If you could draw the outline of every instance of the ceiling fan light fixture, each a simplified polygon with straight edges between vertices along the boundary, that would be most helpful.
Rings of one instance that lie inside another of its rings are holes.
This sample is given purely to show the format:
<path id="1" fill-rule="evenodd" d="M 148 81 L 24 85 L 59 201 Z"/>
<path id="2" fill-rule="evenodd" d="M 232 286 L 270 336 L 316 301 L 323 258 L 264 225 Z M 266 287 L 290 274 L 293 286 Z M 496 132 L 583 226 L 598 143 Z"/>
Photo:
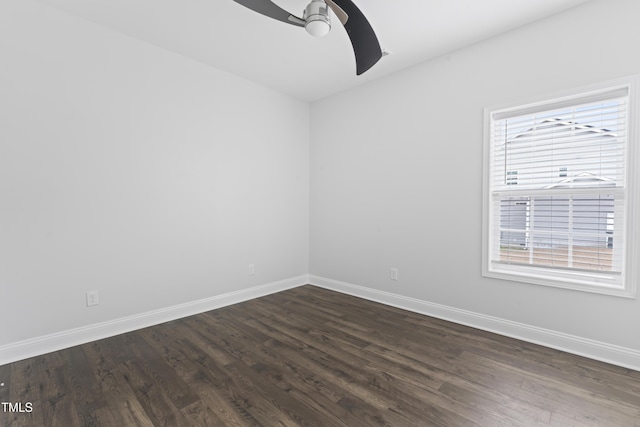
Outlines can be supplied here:
<path id="1" fill-rule="evenodd" d="M 322 37 L 329 33 L 331 27 L 331 23 L 327 4 L 322 0 L 312 0 L 310 4 L 305 9 L 303 16 L 305 23 L 305 28 L 308 33 L 317 37 Z"/>

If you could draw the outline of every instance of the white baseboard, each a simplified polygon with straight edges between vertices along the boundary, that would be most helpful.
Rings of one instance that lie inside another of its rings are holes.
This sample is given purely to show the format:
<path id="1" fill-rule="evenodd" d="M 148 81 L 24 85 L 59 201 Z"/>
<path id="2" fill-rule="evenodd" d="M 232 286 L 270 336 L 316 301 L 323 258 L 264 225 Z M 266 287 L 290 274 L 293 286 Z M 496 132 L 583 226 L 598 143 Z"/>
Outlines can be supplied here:
<path id="1" fill-rule="evenodd" d="M 1 346 L 0 347 L 0 365 L 13 362 L 82 344 L 170 321 L 223 307 L 307 284 L 309 279 L 308 274 L 288 279 L 190 302 L 176 305 L 135 315 L 55 333 Z"/>
<path id="2" fill-rule="evenodd" d="M 638 371 L 640 371 L 640 351 L 537 327 L 447 306 L 352 284 L 312 275 L 309 278 L 310 283 L 317 286 L 418 313 L 446 320 L 487 331 L 537 344 Z"/>
<path id="3" fill-rule="evenodd" d="M 135 315 L 73 329 L 0 346 L 0 365 L 17 361 L 143 328 L 238 303 L 303 285 L 309 283 L 313 285 L 426 315 L 492 332 L 635 370 L 640 371 L 640 351 L 511 321 L 421 300 L 322 277 L 311 275 L 302 275 L 297 277 L 173 306 Z"/>

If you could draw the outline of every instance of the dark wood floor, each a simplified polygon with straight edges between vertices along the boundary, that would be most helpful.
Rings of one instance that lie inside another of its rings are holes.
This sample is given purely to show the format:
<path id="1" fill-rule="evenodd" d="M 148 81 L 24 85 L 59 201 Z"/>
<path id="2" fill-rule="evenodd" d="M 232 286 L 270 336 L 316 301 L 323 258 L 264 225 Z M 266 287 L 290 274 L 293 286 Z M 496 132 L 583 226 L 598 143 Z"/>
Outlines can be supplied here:
<path id="1" fill-rule="evenodd" d="M 0 367 L 0 401 L 32 405 L 32 412 L 0 412 L 0 426 L 345 426 L 532 426 L 536 425 L 625 427 L 640 426 L 640 372 L 632 371 L 310 286 L 305 286 L 203 314 L 33 358 Z"/>

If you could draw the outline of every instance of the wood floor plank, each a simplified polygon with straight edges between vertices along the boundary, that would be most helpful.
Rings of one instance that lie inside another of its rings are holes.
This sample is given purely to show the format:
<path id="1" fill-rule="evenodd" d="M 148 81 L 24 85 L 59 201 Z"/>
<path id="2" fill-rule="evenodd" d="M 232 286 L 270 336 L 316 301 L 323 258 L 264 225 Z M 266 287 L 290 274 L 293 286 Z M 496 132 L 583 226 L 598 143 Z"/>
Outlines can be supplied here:
<path id="1" fill-rule="evenodd" d="M 36 357 L 38 368 L 40 399 L 41 410 L 46 424 L 55 427 L 64 427 L 68 426 L 81 425 L 77 411 L 77 407 L 73 399 L 69 374 L 67 367 L 60 361 L 61 357 L 59 353 L 48 353 L 50 354 Z"/>
<path id="2" fill-rule="evenodd" d="M 11 399 L 9 395 L 11 387 L 11 365 L 8 364 L 0 366 L 0 402 L 7 402 Z"/>
<path id="3" fill-rule="evenodd" d="M 561 426 L 640 427 L 640 372 L 626 369 L 335 292 L 307 285 L 231 306 L 6 365 L 0 367 L 0 400 L 33 404 L 32 413 L 0 412 L 0 426 L 107 426 L 217 426 L 329 426 L 333 427 L 410 426 Z"/>
<path id="4" fill-rule="evenodd" d="M 104 393 L 105 403 L 110 409 L 113 419 L 113 424 L 104 424 L 104 427 L 135 426 L 140 427 L 151 427 L 156 426 L 148 416 L 144 409 L 135 395 L 127 384 L 118 388 L 118 391 L 112 390 Z"/>
<path id="5" fill-rule="evenodd" d="M 107 407 L 105 403 L 105 398 L 97 381 L 92 368 L 82 348 L 78 346 L 69 349 L 63 353 L 67 360 L 68 373 L 71 390 L 77 413 L 81 424 L 88 427 L 93 426 L 97 427 L 107 425 L 114 425 L 116 421 Z"/>
<path id="6" fill-rule="evenodd" d="M 164 384 L 155 381 L 155 377 L 149 374 L 145 361 L 141 360 L 132 360 L 124 363 L 120 368 L 124 374 L 124 378 L 130 386 L 138 402 L 148 417 L 154 425 L 182 427 L 190 425 L 180 412 L 173 404 L 169 396 L 165 393 Z"/>
<path id="7" fill-rule="evenodd" d="M 289 381 L 288 373 L 278 365 L 282 358 L 275 353 L 270 353 L 271 347 L 265 345 L 267 341 L 272 341 L 271 337 L 263 333 L 258 329 L 247 327 L 243 322 L 237 321 L 227 313 L 220 313 L 220 319 L 209 316 L 208 320 L 219 327 L 224 327 L 227 333 L 228 340 L 227 344 L 234 352 L 249 353 L 253 354 L 253 358 L 249 359 L 240 356 L 242 363 L 261 374 L 257 378 L 267 378 L 269 382 L 260 382 L 263 386 L 255 389 L 262 392 L 262 396 L 279 395 L 285 397 L 284 391 L 288 396 L 288 405 L 297 406 L 300 412 L 305 406 L 296 404 L 300 400 L 304 400 L 306 404 L 306 409 L 307 416 L 301 419 L 305 419 L 315 414 L 317 400 L 322 402 L 322 397 L 313 391 L 309 390 L 306 383 L 298 378 L 293 381 Z M 248 374 L 247 368 L 233 363 L 233 371 L 237 374 L 241 372 Z M 339 410 L 339 406 L 331 402 L 323 401 L 324 409 L 328 406 L 334 411 Z M 290 413 L 290 417 L 297 420 L 295 425 L 300 425 L 300 413 Z M 341 421 L 337 418 L 332 421 L 335 426 Z M 306 396 L 310 391 L 313 396 L 313 401 Z M 246 379 L 256 375 L 246 375 Z M 278 400 L 273 401 L 269 398 L 272 405 Z M 294 370 L 299 371 L 303 367 L 299 367 Z M 270 385 L 266 391 L 264 385 Z M 278 419 L 279 424 L 285 422 Z M 295 387 L 290 383 L 295 382 Z M 287 359 L 290 363 L 292 359 Z"/>
<path id="8" fill-rule="evenodd" d="M 247 410 L 247 398 L 253 392 L 245 385 L 236 383 L 219 365 L 208 363 L 207 356 L 198 358 L 199 369 L 187 374 L 184 380 L 189 381 L 195 392 L 201 397 L 201 402 L 209 408 L 224 425 L 236 427 L 257 425 L 259 424 Z M 194 347 L 192 353 L 197 354 L 199 349 Z M 185 347 L 191 345 L 188 341 L 184 341 Z"/>
<path id="9" fill-rule="evenodd" d="M 4 393 L 2 402 L 19 403 L 31 403 L 32 407 L 32 413 L 13 413 L 5 411 L 3 407 L 0 413 L 0 426 L 8 425 L 17 427 L 26 426 L 44 425 L 43 411 L 40 409 L 42 406 L 39 389 L 39 382 L 37 369 L 36 358 L 31 358 L 7 365 L 3 366 L 2 371 L 5 372 L 9 371 L 9 376 L 3 379 L 6 389 Z"/>
<path id="10" fill-rule="evenodd" d="M 180 377 L 166 362 L 159 353 L 152 348 L 144 338 L 144 334 L 140 332 L 135 334 L 128 334 L 123 337 L 126 344 L 133 352 L 136 356 L 137 367 L 141 367 L 153 383 L 159 385 L 161 391 L 173 405 L 178 410 L 190 405 L 197 401 L 198 397 Z M 132 368 L 135 364 L 129 364 L 125 363 L 125 366 Z"/>
<path id="11" fill-rule="evenodd" d="M 198 401 L 180 410 L 192 426 L 203 427 L 223 427 L 226 425 L 224 421 L 217 416 L 215 412 L 201 401 Z"/>
<path id="12" fill-rule="evenodd" d="M 104 415 L 100 425 L 110 426 L 154 426 L 142 407 L 125 378 L 126 373 L 120 370 L 121 364 L 135 358 L 122 339 L 122 335 L 86 344 L 82 348 L 93 371 L 96 384 L 102 394 L 106 408 L 110 411 L 111 424 L 105 420 L 109 415 Z"/>
<path id="13" fill-rule="evenodd" d="M 239 426 L 245 422 L 239 417 L 235 410 L 238 405 L 230 405 L 229 383 L 233 380 L 223 371 L 214 367 L 220 368 L 229 363 L 210 363 L 211 359 L 181 333 L 185 329 L 180 329 L 179 325 L 174 325 L 169 334 L 164 328 L 148 328 L 140 332 L 147 340 L 162 355 L 165 360 L 190 387 L 198 397 L 198 400 L 181 409 L 182 413 L 196 425 L 228 425 Z M 245 393 L 252 392 L 248 388 L 244 388 Z M 234 384 L 231 388 L 238 386 Z"/>
<path id="14" fill-rule="evenodd" d="M 578 385 L 566 384 L 561 385 L 532 379 L 525 379 L 522 389 L 531 391 L 555 403 L 551 418 L 556 419 L 561 416 L 566 419 L 572 419 L 577 425 L 598 426 L 625 426 L 640 427 L 640 408 L 635 414 L 629 414 L 623 405 L 617 405 L 605 397 L 590 394 L 589 390 Z"/>
<path id="15" fill-rule="evenodd" d="M 480 421 L 476 417 L 480 414 L 491 414 L 496 420 L 492 422 L 481 420 L 481 425 L 505 425 L 514 424 L 527 426 L 542 425 L 546 425 L 551 421 L 551 411 L 532 410 L 530 405 L 525 402 L 513 399 L 505 395 L 497 395 L 488 388 L 479 389 L 451 383 L 444 383 L 438 391 L 456 402 L 461 406 L 465 407 L 464 412 L 471 410 L 469 415 L 472 419 Z"/>

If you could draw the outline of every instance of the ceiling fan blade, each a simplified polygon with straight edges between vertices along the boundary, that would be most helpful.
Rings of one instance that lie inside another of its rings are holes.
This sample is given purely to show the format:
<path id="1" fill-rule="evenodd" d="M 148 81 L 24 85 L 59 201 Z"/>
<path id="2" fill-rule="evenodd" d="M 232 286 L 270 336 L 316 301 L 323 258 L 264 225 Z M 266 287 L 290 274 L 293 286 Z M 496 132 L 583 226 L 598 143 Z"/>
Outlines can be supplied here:
<path id="1" fill-rule="evenodd" d="M 357 75 L 360 75 L 365 72 L 378 62 L 383 55 L 376 34 L 367 19 L 351 0 L 325 0 L 330 7 L 334 4 L 344 12 L 348 18 L 344 25 L 353 46 L 356 61 Z"/>
<path id="2" fill-rule="evenodd" d="M 304 27 L 305 23 L 305 20 L 294 15 L 281 8 L 269 0 L 233 0 L 236 2 L 254 11 L 277 20 L 297 26 Z"/>
<path id="3" fill-rule="evenodd" d="M 325 0 L 325 3 L 331 8 L 343 25 L 345 25 L 348 19 L 348 16 L 344 10 L 337 5 L 331 0 Z"/>

